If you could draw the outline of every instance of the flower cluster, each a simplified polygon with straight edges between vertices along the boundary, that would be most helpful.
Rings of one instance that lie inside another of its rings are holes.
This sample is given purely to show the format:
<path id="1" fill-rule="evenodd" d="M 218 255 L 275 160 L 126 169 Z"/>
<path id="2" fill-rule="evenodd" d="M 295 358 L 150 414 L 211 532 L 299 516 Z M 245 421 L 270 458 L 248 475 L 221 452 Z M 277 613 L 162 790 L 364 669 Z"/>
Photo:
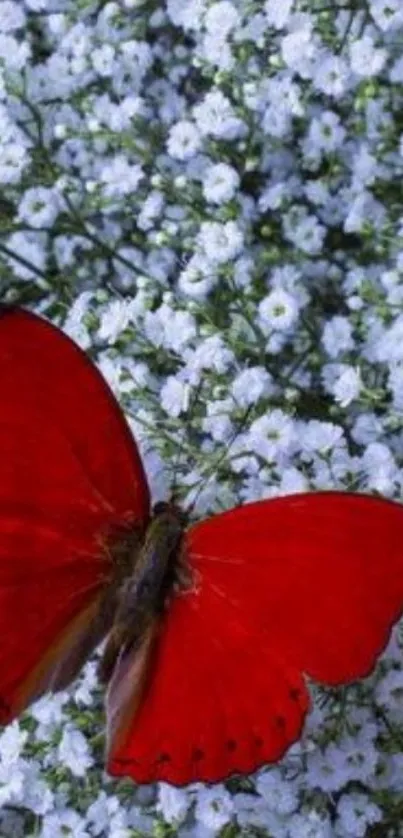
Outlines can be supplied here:
<path id="1" fill-rule="evenodd" d="M 264 0 L 52 0 L 0 0 L 0 280 L 3 300 L 28 305 L 59 323 L 84 349 L 92 349 L 103 372 L 126 411 L 143 454 L 155 499 L 166 498 L 173 483 L 187 505 L 194 501 L 199 515 L 256 499 L 318 489 L 349 489 L 400 499 L 403 489 L 403 226 L 401 185 L 403 172 L 403 0 Z M 0 833 L 5 836 L 129 838 L 134 835 L 176 830 L 181 838 L 208 838 L 229 827 L 231 836 L 258 829 L 272 838 L 367 838 L 371 835 L 399 836 L 403 788 L 402 640 L 397 629 L 377 670 L 369 680 L 333 695 L 318 689 L 303 739 L 280 763 L 244 783 L 178 790 L 165 786 L 137 790 L 104 777 L 98 734 L 102 720 L 94 664 L 89 663 L 75 689 L 38 701 L 30 717 L 0 735 Z"/>

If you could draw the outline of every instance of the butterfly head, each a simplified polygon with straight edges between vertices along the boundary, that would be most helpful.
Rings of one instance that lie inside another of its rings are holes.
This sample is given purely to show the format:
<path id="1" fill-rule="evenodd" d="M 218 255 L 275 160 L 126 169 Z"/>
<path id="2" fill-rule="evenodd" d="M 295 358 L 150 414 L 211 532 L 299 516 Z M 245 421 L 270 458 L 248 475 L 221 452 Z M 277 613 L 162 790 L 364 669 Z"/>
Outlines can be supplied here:
<path id="1" fill-rule="evenodd" d="M 172 498 L 170 501 L 159 501 L 153 505 L 152 515 L 154 519 L 163 517 L 167 520 L 176 521 L 183 529 L 187 526 L 189 519 L 188 513 Z"/>

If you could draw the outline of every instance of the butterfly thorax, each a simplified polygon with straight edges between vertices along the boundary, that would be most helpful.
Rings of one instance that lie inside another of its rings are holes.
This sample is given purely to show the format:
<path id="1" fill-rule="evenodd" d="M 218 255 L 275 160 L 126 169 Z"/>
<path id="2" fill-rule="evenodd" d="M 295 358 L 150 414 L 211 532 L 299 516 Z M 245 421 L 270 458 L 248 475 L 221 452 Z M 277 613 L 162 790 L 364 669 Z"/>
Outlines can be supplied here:
<path id="1" fill-rule="evenodd" d="M 101 679 L 105 681 L 109 679 L 118 656 L 133 648 L 136 643 L 140 643 L 151 622 L 162 613 L 180 578 L 183 586 L 191 582 L 183 571 L 183 558 L 181 554 L 181 544 L 186 518 L 182 510 L 174 504 L 160 503 L 154 507 L 153 514 L 140 547 L 135 546 L 129 558 L 129 571 L 118 588 L 115 600 L 115 609 L 112 625 L 101 661 L 99 672 Z"/>

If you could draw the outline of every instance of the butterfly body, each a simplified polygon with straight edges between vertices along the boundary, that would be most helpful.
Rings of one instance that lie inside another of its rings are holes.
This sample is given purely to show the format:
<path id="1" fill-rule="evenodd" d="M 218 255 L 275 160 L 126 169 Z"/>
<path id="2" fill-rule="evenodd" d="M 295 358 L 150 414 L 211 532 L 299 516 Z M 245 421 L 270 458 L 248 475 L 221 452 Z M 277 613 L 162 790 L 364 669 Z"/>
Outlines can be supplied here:
<path id="1" fill-rule="evenodd" d="M 127 569 L 114 598 L 114 612 L 113 621 L 99 666 L 99 675 L 102 682 L 107 682 L 110 678 L 118 657 L 126 654 L 141 643 L 151 624 L 161 614 L 174 589 L 180 586 L 180 578 L 185 579 L 184 573 L 180 574 L 181 560 L 181 545 L 186 517 L 181 509 L 173 503 L 160 503 L 154 507 L 153 514 L 142 539 L 132 547 L 132 539 L 125 537 L 123 546 L 130 554 L 119 564 Z M 121 545 L 116 541 L 117 550 L 122 554 Z"/>
<path id="2" fill-rule="evenodd" d="M 106 745 L 108 773 L 146 783 L 161 780 L 180 785 L 195 781 L 218 782 L 237 772 L 245 774 L 282 757 L 289 746 L 299 738 L 310 703 L 306 676 L 328 687 L 350 682 L 370 674 L 403 610 L 403 505 L 382 498 L 344 492 L 313 492 L 249 503 L 188 526 L 184 513 L 173 504 L 158 504 L 151 515 L 148 482 L 137 447 L 120 407 L 96 367 L 66 335 L 36 315 L 14 307 L 0 306 L 0 635 L 0 723 L 9 723 L 42 694 L 68 687 L 101 641 L 107 640 L 100 668 L 106 687 Z"/>

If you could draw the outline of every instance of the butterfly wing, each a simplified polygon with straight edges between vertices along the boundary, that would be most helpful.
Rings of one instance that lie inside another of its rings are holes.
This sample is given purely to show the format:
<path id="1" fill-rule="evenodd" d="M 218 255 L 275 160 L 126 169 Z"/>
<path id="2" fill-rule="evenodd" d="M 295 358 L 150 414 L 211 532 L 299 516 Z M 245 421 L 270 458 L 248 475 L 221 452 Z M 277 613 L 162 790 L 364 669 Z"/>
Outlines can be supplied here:
<path id="1" fill-rule="evenodd" d="M 161 780 L 181 784 L 197 780 L 218 781 L 236 772 L 248 773 L 263 764 L 277 760 L 299 736 L 309 704 L 303 673 L 329 685 L 344 683 L 369 674 L 403 608 L 403 507 L 375 498 L 339 493 L 319 493 L 282 498 L 245 505 L 197 524 L 188 531 L 184 550 L 194 578 L 194 590 L 178 595 L 171 604 L 148 660 L 143 662 L 142 699 L 129 724 L 126 692 L 123 738 L 116 723 L 119 695 L 114 696 L 112 682 L 109 699 L 115 711 L 115 736 L 110 737 L 108 769 L 113 775 L 129 774 L 140 783 Z M 130 661 L 125 661 L 126 672 L 130 672 Z M 119 671 L 113 676 L 119 685 Z"/>
<path id="2" fill-rule="evenodd" d="M 103 593 L 115 572 L 108 545 L 112 532 L 133 523 L 143 527 L 148 515 L 149 498 L 147 484 L 136 447 L 119 407 L 100 374 L 80 349 L 61 332 L 40 318 L 22 310 L 2 307 L 0 311 L 0 379 L 2 400 L 0 412 L 0 631 L 3 641 L 0 647 L 0 721 L 7 722 L 46 689 L 64 687 L 75 675 L 87 656 L 109 627 L 104 608 Z"/>
<path id="3" fill-rule="evenodd" d="M 23 398 L 37 406 L 49 421 L 56 422 L 60 430 L 67 438 L 76 458 L 82 465 L 87 477 L 102 496 L 122 518 L 128 514 L 137 521 L 145 521 L 149 516 L 150 499 L 144 470 L 134 439 L 118 404 L 102 376 L 88 357 L 68 336 L 43 319 L 29 312 L 10 306 L 0 306 L 0 370 L 3 405 L 6 397 L 14 404 Z"/>

